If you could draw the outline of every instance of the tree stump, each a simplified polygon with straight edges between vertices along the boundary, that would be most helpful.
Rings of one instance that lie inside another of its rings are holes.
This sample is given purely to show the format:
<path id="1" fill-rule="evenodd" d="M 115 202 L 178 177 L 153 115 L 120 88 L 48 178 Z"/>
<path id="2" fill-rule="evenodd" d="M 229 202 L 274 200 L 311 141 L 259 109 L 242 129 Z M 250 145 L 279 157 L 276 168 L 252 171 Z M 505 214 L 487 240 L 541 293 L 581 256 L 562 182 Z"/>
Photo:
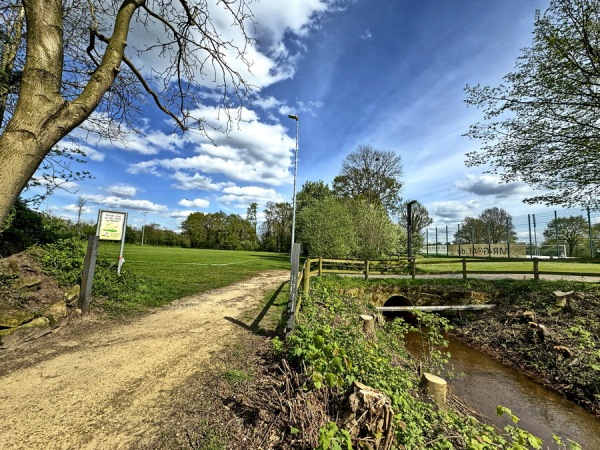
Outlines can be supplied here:
<path id="1" fill-rule="evenodd" d="M 362 324 L 363 332 L 366 338 L 370 340 L 374 338 L 375 336 L 375 324 L 374 317 L 370 315 L 360 315 L 361 321 L 362 319 Z"/>
<path id="2" fill-rule="evenodd" d="M 443 379 L 435 375 L 428 373 L 423 373 L 421 380 L 421 387 L 424 393 L 432 398 L 434 402 L 439 406 L 437 407 L 443 408 L 446 406 L 447 386 L 447 382 Z"/>
<path id="3" fill-rule="evenodd" d="M 370 387 L 355 381 L 350 387 L 346 395 L 340 416 L 342 425 L 347 429 L 355 443 L 363 441 L 373 449 L 382 450 L 391 450 L 394 440 L 393 429 L 394 425 L 391 401 L 386 395 Z"/>

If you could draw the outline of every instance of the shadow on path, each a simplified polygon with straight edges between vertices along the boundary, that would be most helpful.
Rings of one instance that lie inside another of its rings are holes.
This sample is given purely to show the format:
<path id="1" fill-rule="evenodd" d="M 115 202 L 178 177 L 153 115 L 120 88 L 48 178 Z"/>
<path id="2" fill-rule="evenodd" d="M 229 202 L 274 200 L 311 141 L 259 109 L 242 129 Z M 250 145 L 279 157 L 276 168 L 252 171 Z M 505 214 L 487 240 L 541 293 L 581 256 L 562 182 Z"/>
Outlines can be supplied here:
<path id="1" fill-rule="evenodd" d="M 253 321 L 248 325 L 237 319 L 227 316 L 223 317 L 227 320 L 255 334 L 271 337 L 278 336 L 281 332 L 282 325 L 278 324 L 275 330 L 264 330 L 259 326 L 261 322 L 266 315 L 285 285 L 289 283 L 289 279 L 280 285 L 273 294 Z"/>

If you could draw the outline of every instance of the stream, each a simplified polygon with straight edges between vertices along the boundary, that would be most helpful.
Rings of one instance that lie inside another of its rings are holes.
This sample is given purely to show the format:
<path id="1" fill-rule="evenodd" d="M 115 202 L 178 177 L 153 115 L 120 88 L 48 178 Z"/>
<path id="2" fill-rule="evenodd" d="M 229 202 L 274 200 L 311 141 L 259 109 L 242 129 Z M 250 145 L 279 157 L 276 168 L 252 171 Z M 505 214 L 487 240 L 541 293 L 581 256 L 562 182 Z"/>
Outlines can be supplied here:
<path id="1" fill-rule="evenodd" d="M 552 433 L 562 437 L 565 444 L 568 438 L 576 442 L 585 450 L 593 450 L 600 449 L 600 420 L 586 410 L 557 393 L 542 386 L 529 377 L 464 344 L 451 336 L 445 336 L 449 343 L 447 350 L 452 354 L 451 363 L 454 369 L 454 378 L 449 381 L 449 388 L 474 410 L 485 417 L 487 421 L 502 430 L 507 425 L 513 423 L 506 417 L 497 417 L 496 406 L 501 405 L 512 410 L 513 414 L 520 418 L 518 426 L 528 431 L 544 440 L 544 448 L 558 449 L 552 438 Z M 407 335 L 407 347 L 414 356 L 418 356 L 418 348 L 420 344 L 420 333 Z"/>

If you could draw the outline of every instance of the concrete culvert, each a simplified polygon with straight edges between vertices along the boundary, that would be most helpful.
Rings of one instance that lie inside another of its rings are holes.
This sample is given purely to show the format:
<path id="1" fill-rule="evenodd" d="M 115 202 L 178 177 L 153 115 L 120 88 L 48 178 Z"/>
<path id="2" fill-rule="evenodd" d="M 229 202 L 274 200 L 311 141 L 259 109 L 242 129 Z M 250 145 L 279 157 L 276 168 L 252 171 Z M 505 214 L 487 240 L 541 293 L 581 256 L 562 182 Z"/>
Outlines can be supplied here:
<path id="1" fill-rule="evenodd" d="M 382 306 L 386 307 L 399 306 L 413 306 L 413 302 L 408 298 L 402 295 L 395 295 L 387 299 Z M 403 318 L 406 322 L 413 323 L 417 320 L 414 314 L 410 312 L 384 311 L 382 313 L 385 318 L 391 320 L 399 317 Z"/>

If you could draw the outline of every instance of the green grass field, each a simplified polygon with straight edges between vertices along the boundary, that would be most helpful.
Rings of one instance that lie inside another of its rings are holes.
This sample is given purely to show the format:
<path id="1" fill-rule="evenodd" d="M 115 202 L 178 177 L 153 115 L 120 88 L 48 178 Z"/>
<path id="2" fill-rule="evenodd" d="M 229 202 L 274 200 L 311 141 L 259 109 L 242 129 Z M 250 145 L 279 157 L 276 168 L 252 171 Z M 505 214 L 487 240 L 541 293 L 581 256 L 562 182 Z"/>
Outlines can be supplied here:
<path id="1" fill-rule="evenodd" d="M 123 266 L 123 271 L 130 271 L 136 274 L 159 280 L 164 283 L 166 289 L 170 290 L 172 299 L 195 294 L 217 288 L 223 287 L 251 277 L 260 272 L 268 270 L 290 270 L 289 255 L 273 253 L 179 248 L 130 245 L 126 245 L 124 251 L 125 262 Z M 117 262 L 119 251 L 119 244 L 103 242 L 100 245 L 99 259 Z"/>

